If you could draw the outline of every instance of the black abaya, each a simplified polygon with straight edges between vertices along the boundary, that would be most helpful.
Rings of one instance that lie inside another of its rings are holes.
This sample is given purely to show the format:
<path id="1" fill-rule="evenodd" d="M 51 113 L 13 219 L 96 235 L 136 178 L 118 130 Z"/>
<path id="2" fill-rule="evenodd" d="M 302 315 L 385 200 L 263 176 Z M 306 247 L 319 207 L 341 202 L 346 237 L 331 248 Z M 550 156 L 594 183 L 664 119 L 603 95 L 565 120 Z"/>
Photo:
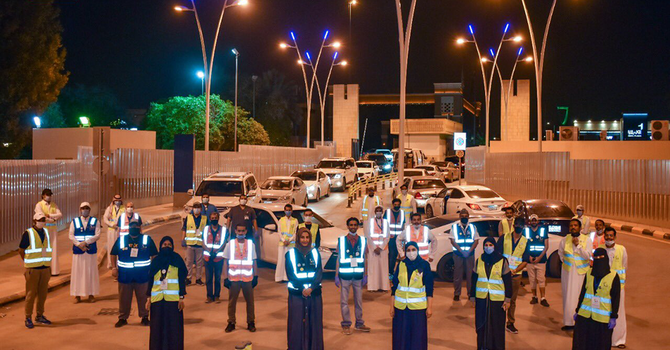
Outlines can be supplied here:
<path id="1" fill-rule="evenodd" d="M 180 350 L 184 349 L 184 323 L 183 312 L 178 310 L 178 302 L 161 300 L 162 301 L 151 303 L 150 314 L 150 350 Z"/>
<path id="2" fill-rule="evenodd" d="M 505 331 L 506 311 L 502 308 L 504 301 L 491 301 L 489 298 L 485 299 L 476 298 L 476 288 L 472 288 L 470 297 L 475 299 L 475 323 L 477 335 L 477 350 L 501 350 L 505 349 Z M 511 273 L 506 258 L 503 263 L 502 273 L 502 277 L 505 288 L 505 299 L 510 300 L 512 293 L 512 288 Z M 490 276 L 492 266 L 499 260 L 491 259 L 490 262 L 485 262 L 485 271 Z M 483 260 L 477 260 L 474 269 L 472 277 L 473 284 L 478 278 L 477 269 L 478 265 Z M 505 259 L 500 256 L 499 259 Z"/>

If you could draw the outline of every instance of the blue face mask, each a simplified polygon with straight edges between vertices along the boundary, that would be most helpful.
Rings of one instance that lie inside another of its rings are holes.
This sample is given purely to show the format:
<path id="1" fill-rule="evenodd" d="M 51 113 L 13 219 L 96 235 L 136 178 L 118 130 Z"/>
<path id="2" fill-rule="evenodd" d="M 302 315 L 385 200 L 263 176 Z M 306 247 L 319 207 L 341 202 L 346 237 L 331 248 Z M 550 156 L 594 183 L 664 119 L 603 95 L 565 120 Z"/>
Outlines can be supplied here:
<path id="1" fill-rule="evenodd" d="M 244 235 L 237 235 L 237 237 L 236 235 L 237 239 L 242 240 L 246 238 L 246 236 Z"/>
<path id="2" fill-rule="evenodd" d="M 486 246 L 488 247 L 484 247 L 484 252 L 487 254 L 492 254 L 494 252 L 495 248 L 494 247 L 490 247 Z"/>

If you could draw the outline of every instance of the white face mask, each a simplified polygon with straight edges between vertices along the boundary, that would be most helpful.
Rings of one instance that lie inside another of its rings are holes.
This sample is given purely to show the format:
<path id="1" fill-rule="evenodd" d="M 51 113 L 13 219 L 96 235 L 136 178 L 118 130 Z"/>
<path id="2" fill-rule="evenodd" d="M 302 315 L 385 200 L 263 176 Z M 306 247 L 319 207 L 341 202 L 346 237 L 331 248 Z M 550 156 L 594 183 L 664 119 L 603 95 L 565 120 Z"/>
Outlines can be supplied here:
<path id="1" fill-rule="evenodd" d="M 83 210 L 82 209 L 81 214 L 83 217 L 88 217 L 90 214 L 90 210 Z"/>
<path id="2" fill-rule="evenodd" d="M 201 209 L 199 208 L 195 208 L 194 207 L 193 212 L 195 215 L 199 215 L 201 213 Z"/>
<path id="3" fill-rule="evenodd" d="M 305 216 L 305 222 L 307 222 L 312 223 L 314 220 L 312 216 Z"/>
<path id="4" fill-rule="evenodd" d="M 413 261 L 417 258 L 418 254 L 418 252 L 416 251 L 409 251 L 411 252 L 407 252 L 406 256 L 412 261 Z"/>
<path id="5" fill-rule="evenodd" d="M 44 228 L 46 223 L 44 222 L 38 221 L 37 223 L 36 221 L 35 227 L 39 229 L 40 229 Z"/>
<path id="6" fill-rule="evenodd" d="M 607 247 L 611 247 L 615 245 L 615 241 L 613 240 L 606 240 L 605 243 Z"/>
<path id="7" fill-rule="evenodd" d="M 347 233 L 351 235 L 356 235 L 357 233 L 357 231 L 352 232 L 350 231 Z"/>
<path id="8" fill-rule="evenodd" d="M 405 195 L 407 194 L 407 190 L 401 190 L 402 194 Z"/>
<path id="9" fill-rule="evenodd" d="M 596 232 L 598 235 L 602 235 L 604 233 L 604 229 L 599 229 L 601 230 L 597 230 Z"/>
<path id="10" fill-rule="evenodd" d="M 383 214 L 382 212 L 375 212 L 375 214 L 376 218 L 381 219 Z"/>
<path id="11" fill-rule="evenodd" d="M 126 211 L 128 214 L 132 214 L 134 212 L 134 208 L 132 207 L 128 207 L 127 206 Z"/>
<path id="12" fill-rule="evenodd" d="M 44 199 L 46 202 L 50 202 L 51 200 L 51 196 L 45 196 Z"/>
<path id="13" fill-rule="evenodd" d="M 240 205 L 244 205 L 243 206 L 247 204 L 247 199 L 240 199 Z"/>
<path id="14" fill-rule="evenodd" d="M 208 204 L 207 203 L 209 202 L 209 198 L 202 198 L 202 203 Z"/>

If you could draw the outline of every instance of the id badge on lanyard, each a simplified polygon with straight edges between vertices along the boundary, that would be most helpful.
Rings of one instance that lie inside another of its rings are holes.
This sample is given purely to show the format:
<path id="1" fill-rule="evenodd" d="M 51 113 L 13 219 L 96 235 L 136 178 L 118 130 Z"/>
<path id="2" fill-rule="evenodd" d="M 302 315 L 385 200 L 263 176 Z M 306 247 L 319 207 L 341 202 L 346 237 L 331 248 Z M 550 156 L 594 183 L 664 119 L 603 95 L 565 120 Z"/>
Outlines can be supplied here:
<path id="1" fill-rule="evenodd" d="M 594 296 L 591 300 L 591 305 L 592 309 L 600 309 L 600 304 L 601 300 L 600 297 L 596 296 Z"/>
<path id="2" fill-rule="evenodd" d="M 138 255 L 139 249 L 137 248 L 131 248 L 130 257 L 134 258 L 138 257 Z"/>
<path id="3" fill-rule="evenodd" d="M 167 281 L 166 274 L 167 272 L 164 268 L 161 272 L 161 278 L 160 289 L 163 290 L 167 290 L 168 288 L 168 279 Z"/>

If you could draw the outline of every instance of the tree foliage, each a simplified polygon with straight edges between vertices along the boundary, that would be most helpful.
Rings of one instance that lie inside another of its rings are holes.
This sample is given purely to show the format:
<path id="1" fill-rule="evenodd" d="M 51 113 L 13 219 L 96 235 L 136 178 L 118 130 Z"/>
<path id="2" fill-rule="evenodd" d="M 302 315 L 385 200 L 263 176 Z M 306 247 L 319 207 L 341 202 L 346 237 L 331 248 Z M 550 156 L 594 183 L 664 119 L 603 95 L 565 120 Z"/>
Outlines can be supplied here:
<path id="1" fill-rule="evenodd" d="M 52 0 L 33 1 L 17 0 L 1 0 L 0 5 L 0 119 L 0 158 L 12 158 L 17 156 L 30 139 L 30 126 L 32 114 L 40 114 L 51 104 L 56 101 L 61 90 L 67 82 L 69 73 L 64 70 L 66 52 L 62 45 L 62 28 L 59 21 L 59 11 L 54 5 Z M 5 148 L 3 144 L 10 145 Z"/>
<path id="2" fill-rule="evenodd" d="M 205 117 L 205 96 L 175 96 L 162 103 L 152 103 L 145 119 L 145 129 L 157 131 L 157 144 L 159 148 L 173 148 L 174 136 L 178 134 L 194 134 L 196 138 L 196 149 L 204 149 Z M 234 105 L 229 101 L 224 101 L 217 95 L 211 95 L 210 104 L 210 150 L 232 150 L 234 143 Z M 266 145 L 270 144 L 270 140 L 263 126 L 249 117 L 247 111 L 238 107 L 238 144 L 247 144 Z"/>
<path id="3" fill-rule="evenodd" d="M 125 110 L 115 94 L 108 88 L 101 86 L 89 86 L 78 84 L 73 86 L 69 85 L 63 89 L 58 101 L 67 126 L 76 128 L 79 124 L 79 117 L 84 116 L 88 117 L 92 126 L 109 126 L 125 116 Z"/>

